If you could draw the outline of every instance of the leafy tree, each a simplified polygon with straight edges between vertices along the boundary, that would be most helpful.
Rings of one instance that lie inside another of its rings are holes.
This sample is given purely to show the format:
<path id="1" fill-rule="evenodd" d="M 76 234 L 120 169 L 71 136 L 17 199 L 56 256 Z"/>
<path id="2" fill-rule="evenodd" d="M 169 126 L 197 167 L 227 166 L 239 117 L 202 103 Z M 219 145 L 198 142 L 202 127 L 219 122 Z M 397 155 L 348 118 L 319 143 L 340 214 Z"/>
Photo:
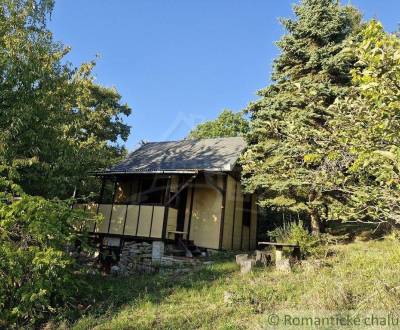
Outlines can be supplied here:
<path id="1" fill-rule="evenodd" d="M 95 83 L 91 73 L 95 63 L 87 63 L 77 68 L 63 61 L 69 49 L 54 41 L 51 32 L 45 27 L 53 5 L 53 1 L 47 0 L 0 0 L 0 163 L 12 169 L 5 173 L 28 193 L 50 197 L 55 196 L 64 197 L 71 196 L 75 188 L 89 191 L 93 188 L 87 177 L 88 172 L 111 165 L 126 152 L 119 142 L 127 139 L 130 129 L 123 121 L 124 116 L 129 115 L 131 111 L 127 105 L 120 104 L 121 97 L 115 89 L 105 88 Z"/>
<path id="2" fill-rule="evenodd" d="M 38 328 L 39 324 L 50 317 L 65 312 L 66 304 L 71 308 L 82 302 L 80 298 L 81 294 L 90 289 L 85 277 L 87 266 L 77 263 L 77 259 L 71 253 L 77 241 L 81 241 L 81 251 L 91 252 L 86 243 L 87 238 L 81 228 L 90 222 L 95 221 L 82 211 L 75 210 L 70 207 L 69 203 L 57 200 L 47 200 L 41 197 L 33 197 L 25 194 L 15 185 L 0 177 L 0 324 L 0 328 Z M 19 200 L 12 200 L 16 189 L 21 196 Z"/>
<path id="3" fill-rule="evenodd" d="M 294 7 L 295 19 L 283 19 L 282 23 L 288 32 L 277 44 L 281 50 L 281 54 L 275 61 L 271 85 L 259 91 L 261 99 L 249 105 L 248 110 L 251 115 L 251 128 L 248 137 L 249 147 L 242 160 L 243 168 L 243 182 L 248 192 L 257 190 L 261 192 L 260 205 L 298 212 L 307 212 L 310 216 L 313 233 L 320 233 L 321 219 L 324 214 L 326 199 L 324 191 L 329 183 L 323 160 L 327 155 L 327 140 L 331 134 L 326 123 L 334 114 L 328 109 L 335 99 L 347 93 L 351 84 L 350 70 L 355 60 L 342 55 L 341 51 L 345 46 L 345 41 L 357 32 L 360 25 L 360 15 L 354 8 L 340 5 L 337 0 L 304 0 Z"/>
<path id="4" fill-rule="evenodd" d="M 349 91 L 347 95 L 339 99 L 330 107 L 336 115 L 329 123 L 333 134 L 330 155 L 330 165 L 332 177 L 336 178 L 335 183 L 332 187 L 333 197 L 341 203 L 333 204 L 333 211 L 342 218 L 350 220 L 377 221 L 395 223 L 400 222 L 400 101 L 400 39 L 394 34 L 389 34 L 384 31 L 382 25 L 376 21 L 371 21 L 362 31 L 362 42 L 352 42 L 345 53 L 358 58 L 357 66 L 352 70 L 354 86 Z"/>
<path id="5" fill-rule="evenodd" d="M 229 110 L 224 110 L 215 120 L 211 120 L 200 124 L 192 130 L 189 134 L 188 138 L 191 139 L 216 138 L 219 137 L 232 137 L 241 136 L 245 135 L 248 131 L 249 127 L 249 123 L 244 117 L 242 113 L 235 113 Z"/>

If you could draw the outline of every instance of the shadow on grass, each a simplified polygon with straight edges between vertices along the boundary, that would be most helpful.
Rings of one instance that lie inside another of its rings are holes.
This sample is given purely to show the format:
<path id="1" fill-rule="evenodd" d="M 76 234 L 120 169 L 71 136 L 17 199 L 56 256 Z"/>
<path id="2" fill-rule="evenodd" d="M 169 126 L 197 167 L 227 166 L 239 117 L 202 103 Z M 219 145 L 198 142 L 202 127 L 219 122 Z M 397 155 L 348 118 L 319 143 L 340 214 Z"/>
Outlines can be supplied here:
<path id="1" fill-rule="evenodd" d="M 229 275 L 237 271 L 237 267 L 233 260 L 233 254 L 218 254 L 212 258 L 213 263 L 209 265 L 205 265 L 198 269 L 194 269 L 187 273 L 168 272 L 153 274 L 139 274 L 134 276 L 118 277 L 96 275 L 90 278 L 91 288 L 87 296 L 83 298 L 82 303 L 84 312 L 69 318 L 72 323 L 76 321 L 81 317 L 90 316 L 96 318 L 101 318 L 116 314 L 127 306 L 134 306 L 139 304 L 144 301 L 156 304 L 160 304 L 167 298 L 177 290 L 200 290 L 211 287 L 214 282 Z"/>
<path id="2" fill-rule="evenodd" d="M 346 244 L 351 243 L 357 240 L 365 241 L 381 239 L 388 233 L 389 229 L 385 224 L 379 223 L 350 222 L 343 222 L 335 220 L 336 221 L 328 221 L 326 227 L 326 232 L 334 237 L 337 237 L 340 241 L 342 243 Z"/>

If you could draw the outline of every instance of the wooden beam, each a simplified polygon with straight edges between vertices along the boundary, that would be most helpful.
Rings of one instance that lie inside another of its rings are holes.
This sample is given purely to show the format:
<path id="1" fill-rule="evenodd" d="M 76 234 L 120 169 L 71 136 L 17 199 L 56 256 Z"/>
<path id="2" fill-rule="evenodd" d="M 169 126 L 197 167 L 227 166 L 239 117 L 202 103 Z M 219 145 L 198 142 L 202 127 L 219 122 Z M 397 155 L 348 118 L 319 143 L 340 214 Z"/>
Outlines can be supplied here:
<path id="1" fill-rule="evenodd" d="M 234 204 L 233 211 L 233 220 L 232 231 L 231 248 L 233 251 L 234 247 L 234 232 L 235 228 L 236 212 L 236 207 L 237 189 L 237 182 L 234 178 L 235 186 Z"/>
<path id="2" fill-rule="evenodd" d="M 169 206 L 165 203 L 164 208 L 163 226 L 162 231 L 162 239 L 166 239 L 166 233 L 168 221 Z M 169 177 L 165 193 L 165 196 L 164 200 L 166 200 L 170 193 L 171 183 L 171 177 Z"/>
<path id="3" fill-rule="evenodd" d="M 139 204 L 138 214 L 137 219 L 137 223 L 135 236 L 137 236 L 139 224 L 140 218 L 141 209 L 141 205 Z"/>
<path id="4" fill-rule="evenodd" d="M 113 209 L 114 205 L 114 201 L 116 193 L 117 187 L 117 181 L 115 177 L 114 186 L 114 191 L 113 193 L 111 206 L 109 222 L 108 229 L 107 233 L 111 232 L 110 231 L 111 224 L 112 218 Z"/>
<path id="5" fill-rule="evenodd" d="M 219 249 L 222 249 L 223 237 L 224 228 L 225 212 L 226 197 L 227 183 L 227 176 L 225 176 L 223 180 L 224 180 L 223 185 L 223 192 L 221 210 L 220 225 L 219 244 Z"/>
<path id="6" fill-rule="evenodd" d="M 191 193 L 190 205 L 189 212 L 188 224 L 187 235 L 187 240 L 190 240 L 190 234 L 191 224 L 192 216 L 193 206 L 193 202 L 195 190 L 195 183 L 196 179 L 195 179 L 192 186 Z"/>
<path id="7" fill-rule="evenodd" d="M 151 237 L 152 226 L 153 224 L 154 208 L 156 207 L 152 206 L 152 207 L 151 221 L 150 226 L 149 237 Z"/>

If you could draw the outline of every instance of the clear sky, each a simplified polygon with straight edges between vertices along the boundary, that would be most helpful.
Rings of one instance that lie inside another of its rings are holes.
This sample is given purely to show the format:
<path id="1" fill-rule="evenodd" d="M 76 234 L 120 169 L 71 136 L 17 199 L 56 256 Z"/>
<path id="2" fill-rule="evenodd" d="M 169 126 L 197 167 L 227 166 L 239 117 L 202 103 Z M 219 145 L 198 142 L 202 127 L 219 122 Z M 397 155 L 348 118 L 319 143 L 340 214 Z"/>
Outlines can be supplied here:
<path id="1" fill-rule="evenodd" d="M 76 65 L 93 59 L 100 54 L 95 71 L 97 82 L 107 86 L 115 86 L 124 99 L 133 109 L 133 114 L 126 120 L 133 128 L 127 144 L 128 149 L 132 150 L 140 140 L 154 141 L 182 139 L 194 125 L 202 121 L 215 118 L 224 108 L 239 111 L 256 98 L 256 91 L 268 84 L 273 59 L 279 53 L 274 43 L 284 33 L 277 18 L 292 16 L 291 5 L 295 0 L 100 0 L 57 0 L 50 26 L 56 39 L 73 48 L 67 59 Z M 381 20 L 388 31 L 395 31 L 400 21 L 400 0 L 354 0 L 341 2 L 353 4 L 363 12 L 366 19 L 377 18 Z"/>

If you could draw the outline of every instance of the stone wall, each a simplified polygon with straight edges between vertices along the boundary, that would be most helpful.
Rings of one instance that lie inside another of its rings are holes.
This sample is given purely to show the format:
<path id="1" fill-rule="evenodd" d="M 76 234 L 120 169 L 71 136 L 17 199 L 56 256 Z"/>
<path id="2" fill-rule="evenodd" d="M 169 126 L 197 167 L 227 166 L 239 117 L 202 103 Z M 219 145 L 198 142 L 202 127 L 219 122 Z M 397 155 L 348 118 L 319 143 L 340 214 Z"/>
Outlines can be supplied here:
<path id="1" fill-rule="evenodd" d="M 152 244 L 145 242 L 133 242 L 125 242 L 120 255 L 120 260 L 118 264 L 119 272 L 123 275 L 128 275 L 134 273 L 150 273 L 155 272 L 159 269 L 152 263 Z"/>
<path id="2" fill-rule="evenodd" d="M 128 275 L 132 275 L 140 273 L 152 273 L 157 272 L 161 269 L 184 269 L 189 270 L 196 266 L 201 265 L 201 263 L 198 259 L 182 257 L 177 257 L 170 255 L 164 255 L 164 242 L 160 241 L 155 241 L 151 243 L 143 242 L 137 242 L 134 241 L 130 242 L 125 242 L 120 255 L 120 260 L 117 266 L 113 266 L 112 271 L 113 274 Z"/>

